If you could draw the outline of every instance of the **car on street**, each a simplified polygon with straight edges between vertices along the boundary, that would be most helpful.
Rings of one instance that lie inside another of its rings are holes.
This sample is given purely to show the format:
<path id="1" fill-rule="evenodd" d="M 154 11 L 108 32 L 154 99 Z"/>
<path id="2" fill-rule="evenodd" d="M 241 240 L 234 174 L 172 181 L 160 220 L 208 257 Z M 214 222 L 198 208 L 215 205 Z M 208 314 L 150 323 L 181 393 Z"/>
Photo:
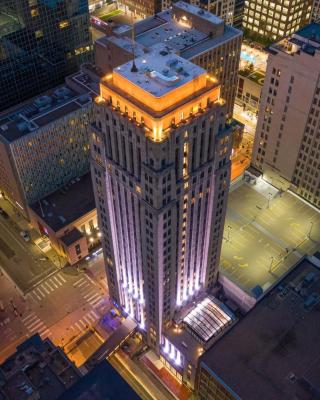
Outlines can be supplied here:
<path id="1" fill-rule="evenodd" d="M 7 219 L 9 216 L 6 212 L 7 211 L 3 210 L 0 206 L 0 215 L 4 216 L 3 217 Z"/>
<path id="2" fill-rule="evenodd" d="M 29 231 L 21 231 L 20 234 L 25 241 L 28 242 L 30 241 L 30 236 L 28 232 Z"/>

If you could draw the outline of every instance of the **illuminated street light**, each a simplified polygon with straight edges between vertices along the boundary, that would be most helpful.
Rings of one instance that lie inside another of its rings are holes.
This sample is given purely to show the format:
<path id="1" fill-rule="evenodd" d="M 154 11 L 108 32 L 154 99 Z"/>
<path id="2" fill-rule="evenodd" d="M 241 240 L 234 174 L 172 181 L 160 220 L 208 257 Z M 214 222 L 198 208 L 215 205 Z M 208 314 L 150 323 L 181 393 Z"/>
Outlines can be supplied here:
<path id="1" fill-rule="evenodd" d="M 313 227 L 313 221 L 310 221 L 310 227 L 307 237 L 309 239 L 311 239 L 311 235 Z"/>
<path id="2" fill-rule="evenodd" d="M 271 258 L 271 262 L 269 268 L 269 273 L 272 273 L 272 269 L 274 258 L 273 256 L 269 257 Z"/>
<path id="3" fill-rule="evenodd" d="M 270 201 L 272 197 L 272 193 L 269 192 L 268 194 L 268 198 L 267 209 L 269 209 L 270 205 Z"/>
<path id="4" fill-rule="evenodd" d="M 227 242 L 231 241 L 230 240 L 230 233 L 232 229 L 233 228 L 229 225 L 226 227 L 228 228 L 227 237 Z"/>

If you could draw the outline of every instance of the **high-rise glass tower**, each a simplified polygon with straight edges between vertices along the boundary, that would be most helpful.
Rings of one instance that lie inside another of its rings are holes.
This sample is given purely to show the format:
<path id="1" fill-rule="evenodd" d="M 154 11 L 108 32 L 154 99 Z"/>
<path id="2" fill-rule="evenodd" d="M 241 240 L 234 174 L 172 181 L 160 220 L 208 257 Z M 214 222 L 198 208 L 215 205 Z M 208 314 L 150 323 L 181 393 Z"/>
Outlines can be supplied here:
<path id="1" fill-rule="evenodd" d="M 169 51 L 167 46 L 160 44 L 141 57 L 115 68 L 101 83 L 101 97 L 97 100 L 96 117 L 91 140 L 92 170 L 98 215 L 103 236 L 103 243 L 110 297 L 123 309 L 137 321 L 146 332 L 148 343 L 158 351 L 162 343 L 162 333 L 170 325 L 176 310 L 215 283 L 220 253 L 230 176 L 231 131 L 225 127 L 225 103 L 220 97 L 220 87 L 216 80 L 200 67 Z"/>
<path id="2" fill-rule="evenodd" d="M 79 65 L 91 58 L 91 47 L 89 29 L 89 23 L 88 0 L 1 0 L 0 5 L 0 110 L 5 109 L 22 101 L 38 94 L 63 82 L 65 77 L 78 69 Z"/>

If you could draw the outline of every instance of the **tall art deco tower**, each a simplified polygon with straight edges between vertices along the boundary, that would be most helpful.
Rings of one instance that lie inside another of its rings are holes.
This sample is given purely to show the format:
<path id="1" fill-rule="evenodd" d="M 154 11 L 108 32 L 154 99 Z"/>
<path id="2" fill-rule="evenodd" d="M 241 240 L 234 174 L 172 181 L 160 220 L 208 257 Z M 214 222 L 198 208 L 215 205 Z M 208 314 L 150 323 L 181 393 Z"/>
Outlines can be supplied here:
<path id="1" fill-rule="evenodd" d="M 96 118 L 91 139 L 92 159 L 92 169 L 97 206 L 103 237 L 104 251 L 110 295 L 117 305 L 134 318 L 146 333 L 148 343 L 158 351 L 162 341 L 162 333 L 170 325 L 176 310 L 195 296 L 215 283 L 220 253 L 230 175 L 231 131 L 226 128 L 224 102 L 220 97 L 220 88 L 215 79 L 202 68 L 172 53 L 164 45 L 158 45 L 146 54 L 115 69 L 101 82 L 101 96 L 96 103 Z"/>

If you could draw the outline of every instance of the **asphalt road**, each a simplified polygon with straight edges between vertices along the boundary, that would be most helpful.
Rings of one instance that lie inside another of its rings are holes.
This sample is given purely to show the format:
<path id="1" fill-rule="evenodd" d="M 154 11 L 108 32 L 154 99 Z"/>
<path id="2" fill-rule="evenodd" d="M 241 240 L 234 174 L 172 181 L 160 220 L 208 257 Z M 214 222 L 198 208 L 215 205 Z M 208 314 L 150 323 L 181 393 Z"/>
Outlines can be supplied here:
<path id="1" fill-rule="evenodd" d="M 10 280 L 4 275 L 0 276 L 0 284 L 1 288 L 0 299 L 4 307 L 4 311 L 0 312 L 0 362 L 13 351 L 16 345 L 34 334 L 38 332 L 42 338 L 49 337 L 58 345 L 65 345 L 70 341 L 77 339 L 87 332 L 90 327 L 94 327 L 110 307 L 104 276 L 103 264 L 98 258 L 96 264 L 92 262 L 89 270 L 85 272 L 69 267 L 55 273 L 41 282 L 38 286 L 31 290 L 27 295 L 23 296 L 19 293 Z"/>
<path id="2" fill-rule="evenodd" d="M 111 364 L 130 385 L 136 392 L 140 396 L 142 400 L 174 400 L 173 396 L 163 387 L 161 383 L 157 381 L 153 376 L 151 377 L 144 371 L 141 368 L 137 363 L 132 360 L 127 356 L 120 350 L 107 359 Z"/>
<path id="3" fill-rule="evenodd" d="M 44 255 L 36 245 L 30 242 L 25 242 L 20 234 L 20 230 L 18 227 L 10 218 L 6 219 L 0 214 L 0 265 L 3 270 L 14 282 L 21 291 L 23 293 L 25 293 L 40 282 L 45 277 L 57 271 L 56 267 L 51 261 L 44 259 Z"/>

